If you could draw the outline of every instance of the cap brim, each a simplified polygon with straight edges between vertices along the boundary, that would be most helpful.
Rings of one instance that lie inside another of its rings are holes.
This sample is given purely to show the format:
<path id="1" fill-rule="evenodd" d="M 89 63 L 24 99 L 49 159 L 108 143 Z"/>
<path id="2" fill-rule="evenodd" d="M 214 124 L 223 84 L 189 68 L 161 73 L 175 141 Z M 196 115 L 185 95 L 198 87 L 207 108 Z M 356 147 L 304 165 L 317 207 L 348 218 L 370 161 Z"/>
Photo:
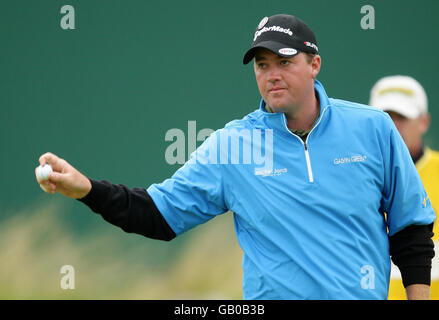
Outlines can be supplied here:
<path id="1" fill-rule="evenodd" d="M 248 64 L 254 57 L 258 48 L 263 48 L 267 49 L 280 56 L 285 57 L 292 57 L 296 55 L 300 52 L 298 49 L 289 47 L 288 45 L 283 44 L 279 42 L 271 41 L 263 41 L 254 46 L 251 47 L 245 54 L 243 60 L 243 64 Z M 292 54 L 288 54 L 282 53 L 278 50 L 282 50 L 280 49 L 294 49 L 297 51 L 296 52 Z"/>

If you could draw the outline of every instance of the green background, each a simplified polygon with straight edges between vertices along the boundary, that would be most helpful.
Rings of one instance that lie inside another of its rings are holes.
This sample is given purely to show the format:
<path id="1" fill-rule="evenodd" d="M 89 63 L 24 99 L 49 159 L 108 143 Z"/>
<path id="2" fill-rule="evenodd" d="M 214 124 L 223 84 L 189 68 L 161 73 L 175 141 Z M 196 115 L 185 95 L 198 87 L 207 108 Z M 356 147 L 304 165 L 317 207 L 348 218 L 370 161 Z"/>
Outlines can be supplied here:
<path id="1" fill-rule="evenodd" d="M 199 234 L 191 231 L 169 244 L 126 234 L 105 222 L 81 203 L 55 195 L 44 194 L 35 181 L 34 170 L 42 153 L 50 151 L 65 159 L 89 177 L 103 179 L 133 187 L 147 187 L 170 176 L 180 166 L 165 162 L 165 150 L 171 144 L 163 138 L 169 129 L 178 128 L 187 133 L 187 122 L 197 120 L 197 130 L 204 128 L 218 129 L 231 120 L 242 117 L 258 107 L 259 97 L 251 65 L 242 66 L 242 55 L 250 45 L 255 27 L 263 17 L 279 13 L 295 14 L 306 22 L 315 32 L 323 64 L 318 78 L 324 85 L 329 96 L 361 103 L 368 103 L 370 89 L 379 77 L 401 73 L 416 78 L 426 89 L 433 124 L 425 138 L 426 144 L 439 149 L 437 120 L 439 113 L 436 108 L 439 98 L 435 80 L 439 65 L 437 57 L 438 46 L 437 39 L 439 2 L 434 0 L 402 1 L 379 0 L 249 1 L 139 1 L 68 0 L 62 1 L 4 1 L 0 13 L 0 89 L 0 140 L 2 153 L 0 159 L 0 228 L 8 230 L 11 238 L 1 236 L 5 246 L 14 241 L 19 241 L 25 224 L 41 222 L 50 225 L 56 218 L 63 231 L 58 237 L 69 234 L 73 250 L 77 249 L 76 242 L 84 245 L 98 233 L 103 235 L 106 245 L 94 248 L 105 261 L 124 259 L 127 248 L 135 248 L 132 263 L 163 275 L 163 268 L 175 262 L 176 256 L 184 258 L 189 246 Z M 65 297 L 65 291 L 51 291 L 47 288 L 58 284 L 38 283 L 32 288 L 21 285 L 17 274 L 2 272 L 0 267 L 0 285 L 8 280 L 0 293 L 3 297 Z M 125 296 L 113 275 L 99 281 L 102 292 L 76 290 L 72 297 L 171 297 L 168 293 L 158 294 L 149 291 Z M 37 272 L 19 262 L 21 274 L 33 272 L 38 279 L 50 274 L 59 281 L 59 267 L 72 257 L 67 249 L 63 251 L 46 266 L 54 266 L 55 272 L 43 267 Z M 230 217 L 222 223 L 211 222 L 215 228 L 224 228 L 206 252 L 221 250 L 225 235 L 234 235 Z M 375 8 L 375 30 L 364 30 L 360 28 L 361 7 L 368 4 Z M 75 30 L 62 30 L 60 8 L 67 3 L 75 8 Z M 47 252 L 47 244 L 57 242 L 48 240 L 40 225 L 24 233 L 32 244 L 45 238 L 38 250 Z M 203 294 L 215 289 L 203 288 L 174 296 L 181 297 L 211 297 Z M 226 296 L 241 297 L 239 278 L 232 294 Z M 121 249 L 118 257 L 110 248 L 114 245 Z M 237 261 L 232 269 L 239 273 L 241 261 Z M 57 218 L 45 216 L 49 210 Z M 76 259 L 78 265 L 86 263 L 80 258 Z M 203 257 L 197 267 L 203 269 Z M 236 252 L 236 242 L 230 244 Z M 122 293 L 114 296 L 107 292 Z M 21 217 L 15 224 L 10 222 Z"/>

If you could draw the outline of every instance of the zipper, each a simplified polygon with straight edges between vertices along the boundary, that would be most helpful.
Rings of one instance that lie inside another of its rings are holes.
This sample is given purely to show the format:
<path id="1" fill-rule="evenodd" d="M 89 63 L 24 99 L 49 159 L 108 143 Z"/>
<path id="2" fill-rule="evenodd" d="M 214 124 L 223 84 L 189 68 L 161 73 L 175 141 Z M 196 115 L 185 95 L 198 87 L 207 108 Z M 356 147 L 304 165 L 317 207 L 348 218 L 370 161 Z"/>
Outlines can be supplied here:
<path id="1" fill-rule="evenodd" d="M 327 108 L 323 109 L 323 110 L 319 120 L 318 121 L 310 131 L 307 136 L 305 140 L 305 142 L 298 136 L 293 133 L 289 130 L 286 121 L 286 117 L 284 113 L 283 115 L 284 121 L 284 125 L 288 132 L 294 136 L 301 142 L 304 147 L 306 161 L 308 174 L 308 179 L 310 183 L 314 183 L 314 178 L 308 148 L 308 139 L 313 130 L 316 128 L 321 121 L 325 112 Z"/>
<path id="2" fill-rule="evenodd" d="M 305 154 L 307 166 L 308 172 L 309 182 L 312 183 L 314 182 L 313 174 L 311 164 L 310 158 L 307 145 L 307 142 L 305 142 L 304 145 L 305 150 Z M 309 136 L 309 135 L 311 132 L 307 135 Z"/>

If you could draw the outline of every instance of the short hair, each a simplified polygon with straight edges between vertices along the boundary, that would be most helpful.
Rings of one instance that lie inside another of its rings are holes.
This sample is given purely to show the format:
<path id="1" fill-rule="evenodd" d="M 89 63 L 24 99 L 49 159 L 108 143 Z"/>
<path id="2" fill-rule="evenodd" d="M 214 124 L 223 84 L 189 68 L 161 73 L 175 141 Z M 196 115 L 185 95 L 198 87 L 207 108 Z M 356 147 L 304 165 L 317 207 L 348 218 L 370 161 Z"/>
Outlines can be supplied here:
<path id="1" fill-rule="evenodd" d="M 310 64 L 312 60 L 316 55 L 315 53 L 310 53 L 304 52 L 304 53 L 306 56 L 307 63 Z"/>

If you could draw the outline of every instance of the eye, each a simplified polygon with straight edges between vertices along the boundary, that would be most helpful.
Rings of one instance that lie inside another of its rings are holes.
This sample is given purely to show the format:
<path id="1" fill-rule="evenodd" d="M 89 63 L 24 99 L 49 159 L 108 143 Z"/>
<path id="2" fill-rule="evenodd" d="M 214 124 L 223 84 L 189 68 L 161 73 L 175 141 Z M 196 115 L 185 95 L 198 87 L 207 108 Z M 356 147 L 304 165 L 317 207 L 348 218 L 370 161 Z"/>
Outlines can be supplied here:
<path id="1" fill-rule="evenodd" d="M 281 60 L 280 63 L 282 65 L 287 65 L 291 62 L 288 60 Z"/>
<path id="2" fill-rule="evenodd" d="M 265 69 L 266 68 L 266 64 L 262 62 L 259 62 L 257 65 L 259 69 Z"/>

